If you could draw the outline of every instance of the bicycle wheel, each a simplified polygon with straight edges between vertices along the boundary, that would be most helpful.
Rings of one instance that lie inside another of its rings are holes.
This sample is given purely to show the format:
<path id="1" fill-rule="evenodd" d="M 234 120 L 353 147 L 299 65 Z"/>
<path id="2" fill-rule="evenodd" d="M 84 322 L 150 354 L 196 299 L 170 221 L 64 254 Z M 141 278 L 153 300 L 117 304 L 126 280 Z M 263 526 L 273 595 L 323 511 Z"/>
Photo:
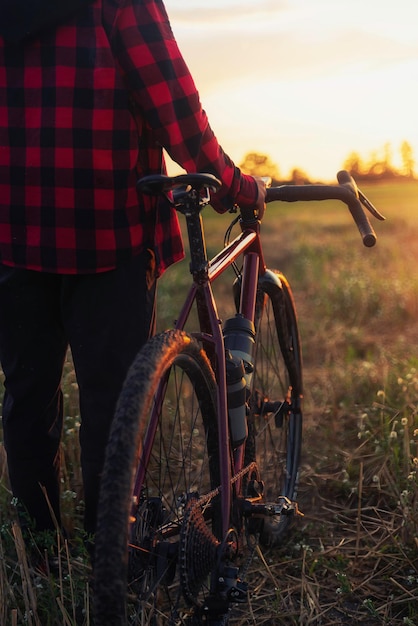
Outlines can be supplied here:
<path id="1" fill-rule="evenodd" d="M 268 270 L 260 279 L 257 299 L 255 324 L 256 330 L 256 343 L 250 403 L 249 432 L 246 448 L 246 462 L 256 461 L 260 477 L 263 483 L 263 498 L 265 502 L 276 503 L 281 495 L 292 501 L 296 500 L 298 483 L 301 448 L 302 426 L 302 363 L 300 342 L 293 298 L 290 287 L 286 279 L 281 273 Z M 260 540 L 265 545 L 277 545 L 281 540 L 291 520 L 291 514 L 265 518 Z"/>
<path id="2" fill-rule="evenodd" d="M 214 565 L 219 542 L 215 534 L 216 489 L 219 485 L 219 471 L 215 383 L 213 371 L 205 354 L 198 343 L 183 331 L 168 331 L 153 338 L 140 352 L 131 368 L 120 397 L 111 431 L 102 481 L 96 542 L 94 604 L 95 623 L 99 626 L 125 624 L 174 624 L 191 623 L 203 602 Z"/>

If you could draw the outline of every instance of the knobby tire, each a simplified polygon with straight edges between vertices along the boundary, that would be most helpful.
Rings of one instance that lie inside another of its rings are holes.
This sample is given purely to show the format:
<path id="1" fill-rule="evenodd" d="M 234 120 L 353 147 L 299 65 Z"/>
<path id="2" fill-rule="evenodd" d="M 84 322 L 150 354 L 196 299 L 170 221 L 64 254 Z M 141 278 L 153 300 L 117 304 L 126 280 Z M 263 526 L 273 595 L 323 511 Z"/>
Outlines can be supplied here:
<path id="1" fill-rule="evenodd" d="M 94 614 L 96 626 L 114 626 L 131 624 L 173 624 L 194 623 L 193 615 L 199 608 L 216 549 L 215 525 L 212 521 L 216 507 L 215 497 L 208 499 L 203 512 L 196 502 L 203 494 L 212 492 L 219 486 L 215 378 L 207 357 L 195 340 L 182 331 L 168 331 L 155 337 L 140 351 L 130 370 L 118 403 L 109 440 L 101 486 L 94 569 Z M 200 557 L 190 564 L 179 556 L 180 548 L 186 540 L 191 551 L 200 550 Z M 136 475 L 143 453 L 147 467 L 142 484 L 136 484 Z M 155 420 L 150 418 L 156 393 L 164 389 L 159 401 L 161 408 Z M 189 601 L 184 600 L 183 588 Z"/>

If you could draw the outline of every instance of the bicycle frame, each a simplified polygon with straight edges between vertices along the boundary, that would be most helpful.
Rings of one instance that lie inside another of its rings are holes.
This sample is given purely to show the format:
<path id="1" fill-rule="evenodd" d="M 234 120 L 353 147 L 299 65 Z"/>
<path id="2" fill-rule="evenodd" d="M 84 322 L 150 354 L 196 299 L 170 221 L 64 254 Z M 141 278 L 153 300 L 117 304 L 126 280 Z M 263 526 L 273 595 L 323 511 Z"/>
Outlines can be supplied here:
<path id="1" fill-rule="evenodd" d="M 200 329 L 194 336 L 204 344 L 211 359 L 217 383 L 218 441 L 220 465 L 220 487 L 222 536 L 226 538 L 230 525 L 230 514 L 232 506 L 232 478 L 238 476 L 243 467 L 245 442 L 232 452 L 230 445 L 227 398 L 225 348 L 221 322 L 211 284 L 243 254 L 242 291 L 246 295 L 241 300 L 238 312 L 250 320 L 254 321 L 258 276 L 266 270 L 262 254 L 259 236 L 260 224 L 255 220 L 250 224 L 243 224 L 243 232 L 230 243 L 209 262 L 204 243 L 203 227 L 199 206 L 195 211 L 185 214 L 189 235 L 193 240 L 191 271 L 193 281 L 175 325 L 176 329 L 183 330 L 189 318 L 193 305 L 196 304 Z M 156 407 L 145 438 L 154 437 L 160 400 L 164 396 L 165 384 L 162 380 L 155 403 Z M 138 469 L 136 485 L 142 484 L 148 459 L 144 458 Z M 240 485 L 240 477 L 235 480 L 235 488 L 239 493 Z M 144 442 L 143 450 L 152 448 Z M 134 497 L 139 495 L 135 487 Z"/>
<path id="2" fill-rule="evenodd" d="M 254 322 L 257 288 L 259 273 L 264 273 L 266 268 L 262 254 L 259 235 L 261 225 L 254 219 L 251 224 L 242 223 L 243 232 L 230 243 L 208 263 L 205 246 L 195 246 L 191 267 L 193 282 L 176 323 L 176 329 L 183 330 L 189 317 L 193 304 L 196 302 L 201 333 L 192 333 L 208 347 L 207 351 L 210 356 L 213 352 L 213 365 L 217 383 L 218 426 L 221 490 L 222 532 L 225 537 L 230 527 L 230 515 L 232 500 L 231 478 L 239 475 L 243 467 L 245 442 L 234 450 L 232 468 L 228 418 L 225 349 L 221 323 L 212 289 L 212 283 L 243 254 L 242 291 L 246 298 L 242 298 L 237 312 Z M 204 234 L 200 213 L 186 215 L 189 236 L 194 236 L 193 243 Z M 236 482 L 236 491 L 240 491 L 240 478 Z"/>

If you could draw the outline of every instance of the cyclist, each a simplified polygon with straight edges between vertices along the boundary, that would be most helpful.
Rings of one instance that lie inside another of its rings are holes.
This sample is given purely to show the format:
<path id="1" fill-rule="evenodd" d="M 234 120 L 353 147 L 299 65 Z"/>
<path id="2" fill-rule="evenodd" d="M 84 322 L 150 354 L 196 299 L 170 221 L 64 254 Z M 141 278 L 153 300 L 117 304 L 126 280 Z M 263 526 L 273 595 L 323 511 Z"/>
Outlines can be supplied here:
<path id="1" fill-rule="evenodd" d="M 135 186 L 138 176 L 165 171 L 162 147 L 187 171 L 210 171 L 224 183 L 212 203 L 217 212 L 225 211 L 235 203 L 257 206 L 260 216 L 264 209 L 264 183 L 242 174 L 221 148 L 202 109 L 196 87 L 176 43 L 163 3 L 157 0 L 36 0 L 3 0 L 0 9 L 0 357 L 5 377 L 3 431 L 12 491 L 39 531 L 55 527 L 42 487 L 60 525 L 59 488 L 59 448 L 63 419 L 63 403 L 60 382 L 67 346 L 71 347 L 80 394 L 80 442 L 85 501 L 85 531 L 91 535 L 95 530 L 98 489 L 108 431 L 120 389 L 131 361 L 153 329 L 156 278 L 183 254 L 177 219 L 167 200 L 138 197 Z"/>

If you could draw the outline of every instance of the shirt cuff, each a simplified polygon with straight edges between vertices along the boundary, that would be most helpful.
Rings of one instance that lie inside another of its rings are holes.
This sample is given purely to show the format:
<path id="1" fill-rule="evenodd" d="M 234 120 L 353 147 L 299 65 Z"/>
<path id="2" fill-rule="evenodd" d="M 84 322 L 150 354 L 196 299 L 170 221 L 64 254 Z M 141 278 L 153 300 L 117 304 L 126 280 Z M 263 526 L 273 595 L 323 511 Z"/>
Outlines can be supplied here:
<path id="1" fill-rule="evenodd" d="M 230 188 L 230 192 L 225 192 L 225 188 L 223 188 L 217 193 L 212 194 L 211 199 L 211 205 L 217 212 L 222 213 L 230 210 L 236 205 L 246 208 L 255 206 L 258 196 L 258 187 L 253 177 L 248 175 L 242 174 L 238 168 L 236 168 L 234 177 L 235 183 L 235 194 Z"/>

